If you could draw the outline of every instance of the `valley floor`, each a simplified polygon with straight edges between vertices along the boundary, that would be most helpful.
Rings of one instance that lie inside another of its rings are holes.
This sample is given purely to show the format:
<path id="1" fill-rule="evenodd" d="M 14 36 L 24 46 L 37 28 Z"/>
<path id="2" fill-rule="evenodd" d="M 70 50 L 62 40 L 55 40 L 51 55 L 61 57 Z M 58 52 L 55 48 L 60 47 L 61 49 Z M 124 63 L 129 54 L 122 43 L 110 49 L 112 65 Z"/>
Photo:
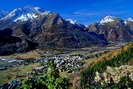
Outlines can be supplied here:
<path id="1" fill-rule="evenodd" d="M 29 76 L 29 74 L 33 72 L 33 69 L 37 69 L 37 70 L 42 68 L 42 64 L 43 62 L 47 62 L 47 60 L 53 59 L 58 66 L 57 66 L 59 69 L 61 73 L 59 74 L 62 76 L 70 79 L 70 83 L 72 83 L 73 84 L 69 87 L 72 89 L 74 89 L 78 85 L 80 78 L 80 72 L 85 69 L 89 67 L 92 63 L 96 61 L 96 59 L 115 49 L 121 48 L 125 43 L 123 44 L 115 44 L 109 45 L 105 47 L 93 47 L 78 49 L 68 50 L 68 48 L 65 52 L 61 49 L 55 50 L 51 50 L 43 51 L 38 49 L 36 50 L 25 53 L 13 54 L 14 55 L 5 56 L 1 56 L 0 65 L 0 83 L 1 85 L 15 79 L 20 79 L 18 80 L 25 78 Z M 6 59 L 8 60 L 10 59 L 15 61 L 8 62 L 10 61 L 6 61 Z M 19 65 L 18 64 L 17 60 L 21 60 L 21 61 Z M 71 61 L 66 61 L 66 60 L 70 60 Z M 129 63 L 131 63 L 130 61 Z M 5 60 L 2 60 L 3 59 Z"/>

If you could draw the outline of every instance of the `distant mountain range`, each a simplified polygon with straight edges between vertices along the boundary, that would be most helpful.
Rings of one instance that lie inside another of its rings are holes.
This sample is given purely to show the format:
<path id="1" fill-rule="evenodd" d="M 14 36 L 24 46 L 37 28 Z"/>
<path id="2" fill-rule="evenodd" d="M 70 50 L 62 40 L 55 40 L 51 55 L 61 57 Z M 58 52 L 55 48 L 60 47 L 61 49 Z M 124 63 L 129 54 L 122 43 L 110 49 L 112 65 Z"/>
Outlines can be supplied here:
<path id="1" fill-rule="evenodd" d="M 88 47 L 94 45 L 96 45 L 101 46 L 106 45 L 110 42 L 121 41 L 123 42 L 132 41 L 133 33 L 133 20 L 130 18 L 126 20 L 124 20 L 114 17 L 108 16 L 106 17 L 98 23 L 94 23 L 87 26 L 87 27 L 70 19 L 65 19 L 63 18 L 57 13 L 46 11 L 38 7 L 34 7 L 28 6 L 29 7 L 19 8 L 15 9 L 9 12 L 4 11 L 0 11 L 0 55 L 5 55 L 18 52 L 23 52 L 37 48 L 75 48 Z"/>
<path id="2" fill-rule="evenodd" d="M 9 54 L 17 52 L 23 52 L 37 48 L 78 48 L 85 47 L 93 45 L 105 45 L 108 43 L 107 42 L 103 35 L 100 35 L 93 32 L 87 32 L 89 31 L 85 30 L 85 26 L 78 23 L 74 22 L 70 20 L 66 20 L 62 18 L 59 14 L 43 10 L 38 7 L 23 7 L 25 8 L 21 8 L 15 9 L 0 19 L 0 54 L 2 55 Z"/>
<path id="3" fill-rule="evenodd" d="M 94 23 L 88 26 L 87 29 L 89 32 L 94 32 L 98 34 L 104 34 L 105 38 L 109 41 L 114 42 L 123 42 L 132 41 L 133 37 L 133 19 L 131 18 L 127 18 L 129 19 L 124 20 L 120 18 L 109 16 L 107 16 L 98 23 Z"/>

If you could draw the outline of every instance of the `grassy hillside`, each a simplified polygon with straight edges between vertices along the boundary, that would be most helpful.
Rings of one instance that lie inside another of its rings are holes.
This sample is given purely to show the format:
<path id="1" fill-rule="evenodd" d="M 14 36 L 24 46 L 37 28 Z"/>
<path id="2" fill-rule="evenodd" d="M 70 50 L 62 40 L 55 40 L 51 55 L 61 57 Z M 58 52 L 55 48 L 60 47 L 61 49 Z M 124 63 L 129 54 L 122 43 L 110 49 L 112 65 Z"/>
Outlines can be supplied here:
<path id="1" fill-rule="evenodd" d="M 93 89 L 102 85 L 99 84 L 94 82 L 95 79 L 94 79 L 96 75 L 96 72 L 101 73 L 102 73 L 106 70 L 108 66 L 113 67 L 118 67 L 129 63 L 129 61 L 132 61 L 133 57 L 133 43 L 129 43 L 129 44 L 121 48 L 108 53 L 103 56 L 99 58 L 88 68 L 84 70 L 81 74 L 81 82 L 82 88 L 87 89 L 85 88 Z"/>

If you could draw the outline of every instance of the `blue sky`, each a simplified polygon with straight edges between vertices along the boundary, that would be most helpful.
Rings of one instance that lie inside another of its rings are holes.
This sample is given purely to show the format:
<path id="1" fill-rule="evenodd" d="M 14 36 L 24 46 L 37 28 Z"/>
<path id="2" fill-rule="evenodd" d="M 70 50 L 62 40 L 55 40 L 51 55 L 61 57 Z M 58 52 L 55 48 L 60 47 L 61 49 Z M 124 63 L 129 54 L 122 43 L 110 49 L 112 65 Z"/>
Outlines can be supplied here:
<path id="1" fill-rule="evenodd" d="M 27 6 L 31 5 L 34 6 L 38 6 L 47 10 L 59 13 L 61 13 L 59 14 L 65 18 L 69 18 L 74 19 L 81 23 L 85 24 L 89 24 L 93 22 L 98 21 L 102 18 L 107 15 L 117 16 L 122 18 L 133 17 L 133 1 L 131 0 L 1 0 L 0 3 L 0 9 L 9 10 L 11 10 L 15 8 Z"/>

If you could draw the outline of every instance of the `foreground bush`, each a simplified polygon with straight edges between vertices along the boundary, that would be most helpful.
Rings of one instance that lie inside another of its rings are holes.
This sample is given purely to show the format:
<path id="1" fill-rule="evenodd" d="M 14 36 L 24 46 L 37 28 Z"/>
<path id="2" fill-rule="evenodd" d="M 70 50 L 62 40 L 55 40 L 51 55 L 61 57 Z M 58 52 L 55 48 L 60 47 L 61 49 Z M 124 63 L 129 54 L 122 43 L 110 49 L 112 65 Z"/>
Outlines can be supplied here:
<path id="1" fill-rule="evenodd" d="M 52 61 L 48 63 L 48 67 L 49 65 L 47 73 L 40 77 L 33 78 L 29 78 L 25 80 L 22 81 L 22 85 L 18 88 L 21 89 L 68 89 L 68 80 L 66 78 L 62 78 L 59 74 L 59 72 L 57 68 L 56 67 L 56 66 L 53 61 Z"/>

